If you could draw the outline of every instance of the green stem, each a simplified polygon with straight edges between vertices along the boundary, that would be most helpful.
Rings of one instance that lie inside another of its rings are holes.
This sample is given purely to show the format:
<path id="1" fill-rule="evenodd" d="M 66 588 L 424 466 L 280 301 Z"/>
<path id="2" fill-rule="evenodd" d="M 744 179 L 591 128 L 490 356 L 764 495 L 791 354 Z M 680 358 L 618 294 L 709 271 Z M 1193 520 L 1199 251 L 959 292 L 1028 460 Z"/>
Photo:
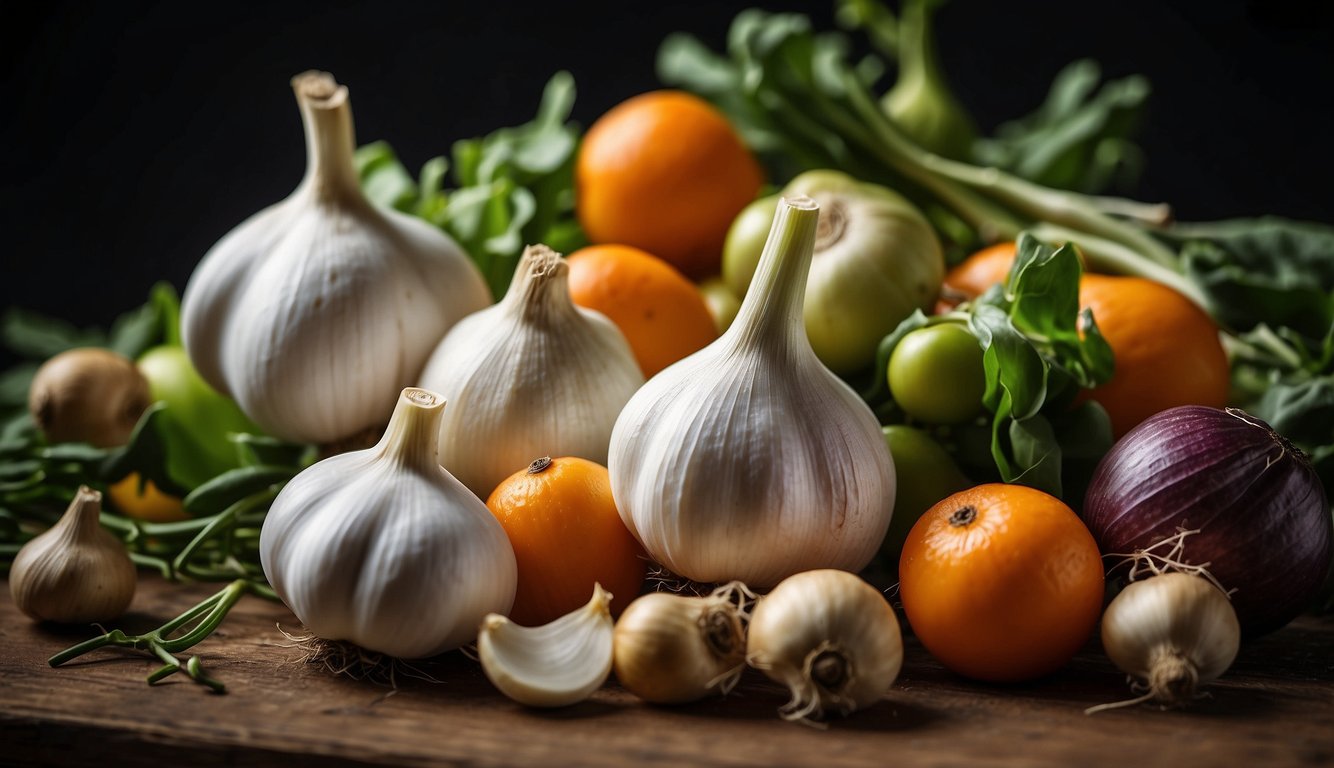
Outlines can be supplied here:
<path id="1" fill-rule="evenodd" d="M 147 683 L 154 684 L 184 668 L 192 679 L 220 693 L 225 692 L 225 688 L 221 683 L 206 676 L 197 656 L 190 659 L 183 665 L 174 654 L 187 650 L 207 638 L 213 633 L 244 594 L 253 593 L 266 597 L 273 593 L 271 589 L 244 579 L 237 579 L 222 589 L 156 629 L 140 635 L 128 636 L 118 629 L 78 644 L 51 657 L 47 662 L 53 667 L 58 667 L 93 650 L 105 647 L 119 647 L 147 651 L 163 662 L 163 666 L 148 676 Z M 181 637 L 169 638 L 176 630 L 194 625 Z"/>
<path id="2" fill-rule="evenodd" d="M 843 77 L 850 103 L 862 121 L 871 127 L 873 138 L 866 141 L 865 148 L 873 153 L 880 161 L 928 191 L 956 213 L 986 241 L 1015 238 L 1025 224 L 1008 211 L 965 187 L 926 168 L 901 149 L 905 146 L 911 146 L 881 112 L 852 72 L 844 70 Z M 858 122 L 840 114 L 839 119 L 840 131 Z"/>
<path id="3" fill-rule="evenodd" d="M 1139 253 L 1121 243 L 1109 240 L 1054 224 L 1040 223 L 1030 229 L 1042 241 L 1055 243 L 1068 242 L 1075 243 L 1084 254 L 1094 271 L 1143 277 L 1163 284 L 1181 293 L 1202 309 L 1209 311 L 1206 297 L 1198 286 L 1180 273 L 1143 258 Z"/>

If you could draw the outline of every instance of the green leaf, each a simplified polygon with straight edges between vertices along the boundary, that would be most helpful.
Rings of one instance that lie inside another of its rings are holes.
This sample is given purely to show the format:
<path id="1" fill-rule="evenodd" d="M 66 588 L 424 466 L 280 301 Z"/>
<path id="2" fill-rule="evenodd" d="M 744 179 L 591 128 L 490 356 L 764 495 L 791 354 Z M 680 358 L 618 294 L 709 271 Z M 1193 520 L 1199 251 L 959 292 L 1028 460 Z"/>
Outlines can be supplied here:
<path id="1" fill-rule="evenodd" d="M 1313 341 L 1323 338 L 1334 323 L 1334 227 L 1271 217 L 1174 226 L 1166 236 L 1183 244 L 1182 252 L 1187 274 L 1204 289 L 1215 317 L 1235 330 L 1247 331 L 1263 323 L 1275 328 L 1286 325 Z"/>
<path id="2" fill-rule="evenodd" d="M 0 408 L 21 408 L 26 412 L 29 390 L 33 379 L 41 364 L 35 363 L 21 363 L 7 370 L 0 374 Z"/>
<path id="3" fill-rule="evenodd" d="M 159 401 L 148 408 L 141 417 L 126 445 L 112 450 L 103 461 L 99 471 L 100 478 L 108 482 L 115 482 L 136 471 L 143 479 L 150 480 L 165 493 L 182 497 L 187 491 L 185 484 L 170 476 L 167 469 L 167 447 L 160 422 L 166 412 L 166 402 Z"/>
<path id="4" fill-rule="evenodd" d="M 242 466 L 251 466 L 268 465 L 299 468 L 309 465 L 313 459 L 314 450 L 308 445 L 292 443 L 268 436 L 248 433 L 230 433 L 228 439 L 235 443 L 240 454 Z"/>
<path id="5" fill-rule="evenodd" d="M 410 210 L 417 200 L 419 190 L 413 179 L 401 163 L 387 142 L 377 141 L 359 148 L 353 153 L 363 191 L 373 203 L 398 210 Z"/>
<path id="6" fill-rule="evenodd" d="M 0 340 L 10 349 L 21 356 L 43 360 L 70 349 L 81 347 L 105 347 L 107 340 L 105 333 L 95 328 L 81 330 L 66 321 L 16 308 L 9 308 L 0 320 Z"/>
<path id="7" fill-rule="evenodd" d="M 1071 63 L 1057 75 L 1043 104 L 1030 115 L 998 126 L 995 137 L 974 142 L 973 153 L 979 164 L 998 167 L 1043 185 L 1094 193 L 1114 185 L 1130 186 L 1142 168 L 1142 153 L 1132 140 L 1151 91 L 1147 80 L 1136 75 L 1105 83 L 1098 89 L 1101 76 L 1099 65 L 1088 59 Z"/>
<path id="8" fill-rule="evenodd" d="M 203 517 L 219 513 L 250 495 L 275 485 L 289 481 L 296 473 L 295 468 L 283 466 L 265 466 L 261 465 L 230 470 L 201 485 L 183 499 L 184 508 L 194 517 Z"/>

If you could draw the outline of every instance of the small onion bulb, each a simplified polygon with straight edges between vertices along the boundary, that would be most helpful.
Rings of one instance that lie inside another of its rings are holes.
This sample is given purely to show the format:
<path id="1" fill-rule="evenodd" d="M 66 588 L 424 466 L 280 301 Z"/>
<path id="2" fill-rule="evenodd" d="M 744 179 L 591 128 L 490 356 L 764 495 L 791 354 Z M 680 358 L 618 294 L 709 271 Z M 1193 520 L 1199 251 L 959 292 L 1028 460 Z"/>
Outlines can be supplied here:
<path id="1" fill-rule="evenodd" d="M 830 709 L 845 715 L 879 701 L 897 677 L 904 659 L 901 632 L 895 613 L 882 594 L 853 573 L 828 569 L 803 572 L 785 579 L 758 602 L 751 619 L 747 644 L 747 662 L 790 689 L 792 699 L 779 710 L 784 719 L 801 720 L 820 717 Z"/>
<path id="2" fill-rule="evenodd" d="M 1200 685 L 1218 678 L 1229 668 L 1237 654 L 1240 641 L 1240 627 L 1236 613 L 1225 593 L 1201 576 L 1188 573 L 1171 572 L 1130 583 L 1108 606 L 1102 620 L 1102 641 L 1107 655 L 1118 668 L 1147 685 L 1148 691 L 1144 696 L 1130 701 L 1090 708 L 1087 713 L 1154 700 L 1166 706 L 1179 706 L 1191 701 Z"/>
<path id="3" fill-rule="evenodd" d="M 642 699 L 653 703 L 672 704 L 692 702 L 713 694 L 727 694 L 736 683 L 745 667 L 744 601 L 753 595 L 739 582 L 732 582 L 701 598 L 659 592 L 640 596 L 626 608 L 615 627 L 613 649 L 613 669 L 622 686 Z"/>

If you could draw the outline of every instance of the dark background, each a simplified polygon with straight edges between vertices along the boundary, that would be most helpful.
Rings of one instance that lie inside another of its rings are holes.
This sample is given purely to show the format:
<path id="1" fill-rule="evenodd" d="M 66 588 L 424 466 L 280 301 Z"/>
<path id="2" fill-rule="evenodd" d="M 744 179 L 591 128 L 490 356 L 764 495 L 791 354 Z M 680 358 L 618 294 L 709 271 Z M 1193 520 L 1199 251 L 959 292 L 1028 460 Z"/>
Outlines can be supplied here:
<path id="1" fill-rule="evenodd" d="M 545 80 L 561 67 L 572 71 L 580 88 L 574 116 L 585 127 L 614 103 L 655 86 L 655 49 L 666 32 L 690 30 L 718 50 L 734 12 L 752 3 L 509 3 L 275 2 L 249 9 L 204 3 L 47 4 L 26 21 L 7 15 L 0 37 L 0 220 L 3 285 L 0 308 L 17 305 L 63 316 L 81 325 L 109 323 L 117 313 L 141 303 L 153 281 L 166 278 L 181 288 L 207 248 L 243 218 L 291 192 L 303 171 L 302 131 L 288 79 L 306 68 L 328 69 L 351 88 L 359 143 L 387 138 L 411 169 L 448 150 L 452 141 L 530 119 Z M 1141 142 L 1148 164 L 1136 196 L 1172 202 L 1183 221 L 1265 213 L 1334 221 L 1334 15 L 1330 3 L 1148 0 L 1099 3 L 954 0 L 937 17 L 942 60 L 957 92 L 986 129 L 1037 106 L 1057 69 L 1080 56 L 1098 59 L 1109 76 L 1145 73 L 1155 88 Z M 833 27 L 831 3 L 769 2 L 769 9 L 806 9 L 822 28 Z"/>

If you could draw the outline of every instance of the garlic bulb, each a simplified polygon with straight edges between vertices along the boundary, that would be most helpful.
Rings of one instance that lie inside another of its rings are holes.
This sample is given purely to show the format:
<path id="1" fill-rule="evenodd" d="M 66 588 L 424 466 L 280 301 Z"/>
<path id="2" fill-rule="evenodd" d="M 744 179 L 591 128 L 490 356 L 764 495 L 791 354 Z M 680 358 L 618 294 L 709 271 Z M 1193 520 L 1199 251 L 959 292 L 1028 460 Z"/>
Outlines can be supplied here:
<path id="1" fill-rule="evenodd" d="M 1204 577 L 1192 573 L 1168 572 L 1129 584 L 1108 606 L 1103 615 L 1101 635 L 1105 652 L 1115 665 L 1125 673 L 1147 684 L 1147 695 L 1125 702 L 1091 708 L 1090 712 L 1152 700 L 1168 706 L 1182 705 L 1194 698 L 1198 687 L 1221 676 L 1233 663 L 1240 646 L 1240 627 L 1236 612 L 1226 594 Z"/>
<path id="2" fill-rule="evenodd" d="M 613 668 L 620 684 L 640 698 L 653 703 L 672 704 L 692 702 L 713 694 L 727 694 L 738 681 L 745 667 L 745 640 L 742 602 L 752 594 L 738 581 L 718 588 L 708 596 L 695 597 L 659 592 L 643 595 L 629 605 L 615 624 Z"/>
<path id="3" fill-rule="evenodd" d="M 182 335 L 193 364 L 208 383 L 237 402 L 246 415 L 267 432 L 291 441 L 330 443 L 385 425 L 395 394 L 412 382 L 435 344 L 458 319 L 491 303 L 489 292 L 478 271 L 448 236 L 421 220 L 371 205 L 361 192 L 353 159 L 354 139 L 348 91 L 326 73 L 308 72 L 292 80 L 306 129 L 308 165 L 305 177 L 291 196 L 247 219 L 215 244 L 196 269 L 187 286 L 181 308 Z"/>
<path id="4" fill-rule="evenodd" d="M 807 340 L 802 320 L 802 303 L 820 209 L 809 197 L 781 201 L 760 265 L 735 322 L 719 340 L 654 376 L 627 404 L 613 430 L 609 464 L 613 493 L 624 521 L 652 558 L 675 573 L 700 582 L 742 581 L 753 586 L 769 586 L 796 572 L 824 567 L 858 570 L 870 561 L 885 535 L 891 517 L 895 488 L 894 468 L 876 418 L 859 396 L 820 363 Z"/>
<path id="5" fill-rule="evenodd" d="M 402 658 L 427 657 L 472 641 L 485 614 L 510 610 L 517 583 L 517 565 L 506 534 L 484 504 L 436 462 L 436 440 L 444 400 L 434 393 L 412 388 L 403 390 L 386 432 L 374 448 L 334 456 L 310 466 L 289 482 L 274 501 L 261 529 L 260 552 L 264 572 L 275 591 L 312 633 L 327 640 L 346 640 L 367 649 Z"/>
<path id="6" fill-rule="evenodd" d="M 9 575 L 10 591 L 17 607 L 35 620 L 65 623 L 87 623 L 111 620 L 121 615 L 129 605 L 135 592 L 137 581 L 136 569 L 123 544 L 100 524 L 101 493 L 82 485 L 64 514 L 56 524 L 24 545 L 14 558 Z"/>
<path id="7" fill-rule="evenodd" d="M 576 456 L 605 465 L 612 427 L 623 406 L 645 381 L 629 346 L 616 326 L 600 313 L 574 306 L 568 292 L 568 267 L 559 254 L 541 245 L 526 248 L 506 296 L 497 304 L 461 320 L 439 344 L 419 378 L 421 386 L 442 393 L 452 405 L 443 418 L 439 447 L 439 461 L 484 500 L 500 482 L 540 455 Z"/>
<path id="8" fill-rule="evenodd" d="M 487 678 L 508 697 L 525 705 L 541 707 L 567 706 L 584 700 L 601 686 L 612 670 L 613 624 L 609 608 L 612 595 L 595 584 L 592 598 L 585 606 L 542 626 L 523 627 L 498 614 L 487 615 L 478 636 L 478 654 Z"/>
<path id="9" fill-rule="evenodd" d="M 779 711 L 787 720 L 818 718 L 830 709 L 846 715 L 880 700 L 898 676 L 903 658 L 902 636 L 894 611 L 881 593 L 854 574 L 835 570 L 818 570 L 792 575 L 759 600 L 752 614 L 747 641 L 747 663 L 789 688 L 793 699 Z"/>

